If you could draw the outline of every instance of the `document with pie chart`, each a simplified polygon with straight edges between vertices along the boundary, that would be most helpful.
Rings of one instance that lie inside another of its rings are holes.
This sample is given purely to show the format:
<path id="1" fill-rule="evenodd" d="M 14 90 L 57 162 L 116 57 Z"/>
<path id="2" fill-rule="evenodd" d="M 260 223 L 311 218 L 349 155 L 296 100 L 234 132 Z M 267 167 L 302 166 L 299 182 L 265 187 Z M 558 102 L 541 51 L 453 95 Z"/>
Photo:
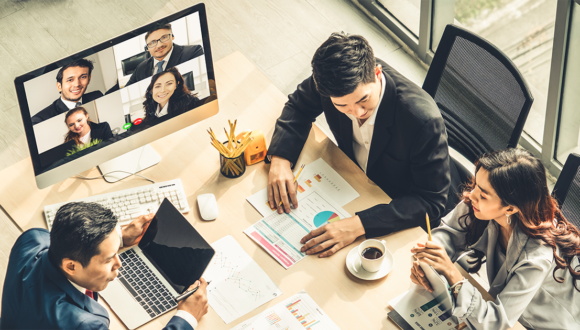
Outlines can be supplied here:
<path id="1" fill-rule="evenodd" d="M 314 187 L 306 192 L 299 202 L 298 208 L 292 209 L 290 213 L 279 214 L 276 212 L 271 213 L 267 216 L 244 231 L 248 236 L 263 248 L 285 268 L 289 268 L 297 262 L 303 259 L 306 255 L 299 250 L 303 245 L 299 241 L 311 231 L 326 224 L 350 217 L 350 215 L 345 210 L 322 191 Z"/>

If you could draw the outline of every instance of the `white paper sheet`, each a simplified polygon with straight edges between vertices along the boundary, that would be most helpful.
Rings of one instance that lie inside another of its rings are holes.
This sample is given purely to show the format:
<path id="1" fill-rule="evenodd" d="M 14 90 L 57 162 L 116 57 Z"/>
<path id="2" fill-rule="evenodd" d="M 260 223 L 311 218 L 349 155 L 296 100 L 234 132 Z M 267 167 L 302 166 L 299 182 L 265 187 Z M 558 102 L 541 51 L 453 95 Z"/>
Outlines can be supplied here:
<path id="1" fill-rule="evenodd" d="M 312 187 L 309 192 L 305 192 L 299 208 L 293 209 L 288 214 L 284 213 L 280 214 L 273 212 L 244 231 L 247 235 L 263 248 L 283 266 L 287 269 L 307 256 L 299 250 L 303 245 L 299 241 L 311 231 L 319 227 L 329 223 L 350 217 L 351 216 L 334 201 L 316 187 Z"/>
<path id="2" fill-rule="evenodd" d="M 358 192 L 320 157 L 319 159 L 305 166 L 297 181 L 299 186 L 297 194 L 297 198 L 300 206 L 300 202 L 309 191 L 315 187 L 325 192 L 328 196 L 339 204 L 339 206 L 344 206 L 361 195 Z M 268 204 L 268 197 L 267 188 L 262 190 L 247 198 L 248 202 L 263 216 L 269 215 L 272 211 Z M 298 174 L 299 166 L 297 166 L 298 170 L 294 171 L 294 175 Z"/>
<path id="3" fill-rule="evenodd" d="M 338 330 L 338 327 L 322 310 L 304 290 L 260 314 L 246 321 L 245 321 L 230 330 Z"/>
<path id="4" fill-rule="evenodd" d="M 208 285 L 208 299 L 210 305 L 223 320 L 227 324 L 282 294 L 282 292 L 270 278 L 236 241 L 233 237 L 228 235 L 213 243 L 212 246 L 216 253 L 204 274 L 204 279 L 213 281 Z"/>

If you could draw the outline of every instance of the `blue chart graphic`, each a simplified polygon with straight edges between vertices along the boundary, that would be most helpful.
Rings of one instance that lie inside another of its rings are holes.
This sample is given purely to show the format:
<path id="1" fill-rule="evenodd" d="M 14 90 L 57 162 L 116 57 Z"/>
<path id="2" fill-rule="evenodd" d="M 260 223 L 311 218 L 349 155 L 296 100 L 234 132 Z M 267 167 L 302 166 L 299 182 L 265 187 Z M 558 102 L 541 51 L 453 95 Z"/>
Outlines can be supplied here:
<path id="1" fill-rule="evenodd" d="M 316 214 L 313 220 L 314 225 L 318 228 L 319 227 L 332 222 L 340 220 L 340 217 L 335 213 L 331 211 L 323 211 L 317 214 Z"/>
<path id="2" fill-rule="evenodd" d="M 220 268 L 225 270 L 228 274 L 225 281 L 232 281 L 240 290 L 249 294 L 256 300 L 261 299 L 261 291 L 252 287 L 252 281 L 244 278 L 240 276 L 240 271 L 238 266 L 233 264 L 222 252 L 216 252 L 213 263 Z"/>

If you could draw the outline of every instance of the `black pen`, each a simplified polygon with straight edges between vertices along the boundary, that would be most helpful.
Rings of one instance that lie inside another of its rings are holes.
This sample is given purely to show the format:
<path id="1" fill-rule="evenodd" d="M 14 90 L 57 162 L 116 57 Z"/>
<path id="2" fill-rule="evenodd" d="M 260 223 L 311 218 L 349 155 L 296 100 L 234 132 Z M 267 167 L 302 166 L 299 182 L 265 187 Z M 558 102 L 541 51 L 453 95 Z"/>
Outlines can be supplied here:
<path id="1" fill-rule="evenodd" d="M 187 291 L 186 291 L 174 299 L 178 302 L 187 298 L 198 290 L 201 284 L 195 288 L 191 290 Z M 208 286 L 211 283 L 211 279 L 208 283 L 207 281 Z"/>

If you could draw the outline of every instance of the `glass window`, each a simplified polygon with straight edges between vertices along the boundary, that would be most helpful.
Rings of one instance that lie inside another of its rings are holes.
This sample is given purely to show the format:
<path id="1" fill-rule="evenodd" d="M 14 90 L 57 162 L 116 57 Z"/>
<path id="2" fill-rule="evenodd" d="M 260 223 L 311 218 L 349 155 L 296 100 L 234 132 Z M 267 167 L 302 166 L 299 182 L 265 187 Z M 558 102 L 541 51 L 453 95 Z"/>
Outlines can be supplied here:
<path id="1" fill-rule="evenodd" d="M 580 61 L 577 60 L 580 58 L 580 5 L 574 2 L 568 40 L 565 68 L 565 72 L 563 84 L 563 92 L 561 102 L 561 109 L 558 128 L 555 152 L 555 157 L 560 163 L 564 164 L 568 156 L 571 152 L 580 153 L 580 143 L 579 139 L 580 133 L 580 87 L 578 75 L 580 71 Z"/>
<path id="2" fill-rule="evenodd" d="M 538 143 L 542 144 L 547 101 L 547 97 L 557 1 L 551 0 L 456 0 L 455 7 L 455 15 L 456 23 L 486 39 L 504 52 L 515 64 L 523 75 L 528 84 L 534 99 L 524 130 L 528 134 Z"/>
<path id="3" fill-rule="evenodd" d="M 380 4 L 382 4 L 388 12 L 392 15 L 417 37 L 419 36 L 420 12 L 420 6 L 421 0 L 379 0 Z"/>

